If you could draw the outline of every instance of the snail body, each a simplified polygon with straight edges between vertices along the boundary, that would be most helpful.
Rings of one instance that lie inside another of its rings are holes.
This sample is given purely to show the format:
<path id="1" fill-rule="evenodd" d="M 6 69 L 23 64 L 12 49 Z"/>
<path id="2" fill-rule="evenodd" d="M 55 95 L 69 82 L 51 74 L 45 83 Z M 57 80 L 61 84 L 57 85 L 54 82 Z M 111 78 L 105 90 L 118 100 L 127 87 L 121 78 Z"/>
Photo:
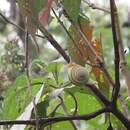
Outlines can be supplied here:
<path id="1" fill-rule="evenodd" d="M 71 62 L 68 66 L 68 75 L 69 79 L 73 84 L 78 85 L 82 85 L 88 82 L 89 80 L 89 78 L 87 70 L 86 71 L 85 67 L 83 67 L 77 64 L 72 62 L 72 64 Z"/>

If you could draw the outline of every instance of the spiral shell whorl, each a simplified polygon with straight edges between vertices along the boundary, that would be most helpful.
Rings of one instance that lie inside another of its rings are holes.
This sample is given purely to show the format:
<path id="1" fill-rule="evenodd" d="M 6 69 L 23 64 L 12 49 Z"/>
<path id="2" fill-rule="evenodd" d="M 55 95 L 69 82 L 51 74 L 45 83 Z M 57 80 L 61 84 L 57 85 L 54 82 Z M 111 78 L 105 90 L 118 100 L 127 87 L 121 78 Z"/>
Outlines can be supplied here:
<path id="1" fill-rule="evenodd" d="M 71 66 L 68 70 L 68 75 L 71 82 L 77 85 L 82 84 L 84 84 L 88 82 L 89 78 L 87 77 L 89 77 L 87 71 L 84 67 L 83 67 L 79 65 L 75 64 Z"/>

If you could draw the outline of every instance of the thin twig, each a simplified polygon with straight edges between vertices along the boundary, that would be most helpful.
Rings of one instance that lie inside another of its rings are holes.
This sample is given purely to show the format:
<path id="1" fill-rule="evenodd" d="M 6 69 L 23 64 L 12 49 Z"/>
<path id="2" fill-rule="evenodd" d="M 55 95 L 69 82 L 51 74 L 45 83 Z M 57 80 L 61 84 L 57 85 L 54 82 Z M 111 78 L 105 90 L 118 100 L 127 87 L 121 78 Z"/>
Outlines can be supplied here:
<path id="1" fill-rule="evenodd" d="M 100 68 L 99 64 L 94 64 L 89 62 L 91 61 L 86 61 L 86 64 L 94 68 Z"/>
<path id="2" fill-rule="evenodd" d="M 112 96 L 113 100 L 112 98 L 113 105 L 117 105 L 116 104 L 118 97 L 120 89 L 120 78 L 119 74 L 120 76 L 119 69 L 119 64 L 120 60 L 119 55 L 119 42 L 117 36 L 116 23 L 115 19 L 115 15 L 117 12 L 117 11 L 116 7 L 115 2 L 114 0 L 110 0 L 111 15 L 112 30 L 113 35 L 114 47 L 115 62 L 115 87 L 113 89 L 113 98 Z"/>
<path id="3" fill-rule="evenodd" d="M 41 35 L 38 34 L 34 35 L 40 38 L 45 39 L 45 37 Z"/>
<path id="4" fill-rule="evenodd" d="M 36 110 L 35 97 L 33 97 L 32 93 L 32 89 L 31 82 L 29 74 L 29 57 L 28 53 L 29 49 L 28 46 L 29 48 L 28 41 L 28 32 L 26 29 L 25 42 L 25 53 L 26 51 L 25 60 L 25 71 L 27 80 L 27 84 L 29 91 L 32 101 L 34 109 L 35 116 L 36 122 L 36 130 L 38 130 L 38 118 Z"/>
<path id="5" fill-rule="evenodd" d="M 51 44 L 63 57 L 68 63 L 70 62 L 70 58 L 69 57 L 64 50 L 57 42 L 49 32 L 41 25 L 39 27 L 40 30 Z"/>
<path id="6" fill-rule="evenodd" d="M 110 109 L 106 108 L 102 108 L 104 109 L 101 109 L 95 112 L 89 114 L 74 116 L 65 116 L 57 117 L 43 118 L 39 118 L 39 124 L 43 124 L 46 125 L 47 123 L 51 123 L 50 124 L 62 121 L 75 120 L 89 120 L 96 117 L 97 116 L 101 114 L 106 112 L 110 112 Z M 9 125 L 20 124 L 35 125 L 36 123 L 36 119 L 31 119 L 29 120 L 2 120 L 0 121 L 0 125 Z"/>
<path id="7" fill-rule="evenodd" d="M 5 21 L 5 22 L 10 24 L 21 30 L 25 32 L 25 30 L 23 28 L 16 24 L 11 21 L 1 13 L 1 12 L 0 10 L 0 15 Z"/>
<path id="8" fill-rule="evenodd" d="M 77 114 L 78 108 L 78 103 L 75 96 L 74 95 L 74 94 L 68 91 L 69 95 L 70 94 L 74 101 L 75 105 L 74 109 L 75 107 L 73 114 L 73 116 Z"/>
<path id="9" fill-rule="evenodd" d="M 62 97 L 59 96 L 60 99 L 62 103 L 61 104 L 62 107 L 66 116 L 70 115 L 69 114 L 66 106 L 64 101 Z M 75 121 L 71 120 L 70 121 L 70 122 L 72 125 L 74 129 L 75 130 L 77 130 L 77 125 Z"/>
<path id="10" fill-rule="evenodd" d="M 92 7 L 90 8 L 95 9 L 103 11 L 107 13 L 110 13 L 110 10 L 104 7 L 102 7 L 93 3 L 88 2 L 87 0 L 83 0 L 83 2 L 89 5 L 89 7 Z"/>
<path id="11" fill-rule="evenodd" d="M 119 99 L 121 103 L 122 109 L 124 110 L 124 114 L 130 121 L 130 112 L 128 108 L 127 104 L 123 96 L 121 95 L 119 95 Z"/>
<path id="12" fill-rule="evenodd" d="M 119 44 L 119 49 L 120 61 L 120 65 L 121 71 L 123 75 L 125 78 L 126 83 L 128 88 L 128 95 L 130 98 L 130 79 L 129 81 L 130 74 L 130 70 L 128 66 L 128 64 L 125 58 L 124 48 L 123 43 L 121 31 L 120 22 L 119 20 L 117 11 L 115 11 L 115 16 L 116 26 L 117 36 Z"/>
<path id="13" fill-rule="evenodd" d="M 118 16 L 117 9 L 115 3 L 115 1 L 111 1 L 111 12 L 112 26 L 113 38 L 114 42 L 115 56 L 115 79 L 116 81 L 115 88 L 113 88 L 113 92 L 112 103 L 114 105 L 116 105 L 117 98 L 119 97 L 120 102 L 122 106 L 124 113 L 125 111 L 126 118 L 127 116 L 130 120 L 130 113 L 128 112 L 128 108 L 127 104 L 126 104 L 124 99 L 122 95 L 119 94 L 120 88 L 119 70 L 119 61 L 122 66 L 121 62 L 122 63 L 126 63 L 127 66 L 127 63 L 125 61 L 124 51 L 122 50 L 124 50 L 122 38 L 120 28 Z M 129 71 L 127 68 L 127 73 L 129 73 Z M 127 77 L 129 77 L 128 74 Z"/>
<path id="14" fill-rule="evenodd" d="M 0 15 L 4 20 L 5 22 L 10 24 L 14 26 L 24 32 L 25 32 L 25 29 L 15 23 L 11 21 L 1 13 L 1 12 L 0 10 Z M 35 36 L 45 39 L 45 37 L 38 34 L 35 35 Z"/>
<path id="15" fill-rule="evenodd" d="M 52 117 L 53 116 L 54 118 L 55 115 L 54 114 L 60 106 L 61 106 L 62 102 L 60 102 L 49 115 Z"/>
<path id="16" fill-rule="evenodd" d="M 110 112 L 112 111 L 113 114 L 121 120 L 124 125 L 125 125 L 128 130 L 130 129 L 130 122 L 120 111 L 115 108 L 112 110 L 108 107 L 106 108 L 104 108 L 92 113 L 83 115 L 75 116 L 64 116 L 60 117 L 44 118 L 39 118 L 39 124 L 42 124 L 40 125 L 44 124 L 44 126 L 45 126 L 55 123 L 63 121 L 76 120 L 89 120 L 94 118 L 99 115 L 103 113 Z M 36 119 L 32 119 L 30 120 L 2 120 L 0 121 L 0 125 L 8 125 L 21 124 L 32 125 L 36 125 Z"/>

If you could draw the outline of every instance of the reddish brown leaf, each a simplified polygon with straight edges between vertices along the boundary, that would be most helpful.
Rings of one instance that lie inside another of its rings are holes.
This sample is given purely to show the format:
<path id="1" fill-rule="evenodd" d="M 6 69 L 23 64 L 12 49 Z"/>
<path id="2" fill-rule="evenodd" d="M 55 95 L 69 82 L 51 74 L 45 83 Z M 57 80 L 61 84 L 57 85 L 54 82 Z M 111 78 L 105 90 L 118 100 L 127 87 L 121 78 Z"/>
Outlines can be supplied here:
<path id="1" fill-rule="evenodd" d="M 40 23 L 41 23 L 42 26 L 46 26 L 45 25 L 48 21 L 50 17 L 50 11 L 52 4 L 53 0 L 48 0 L 48 2 L 45 8 L 41 9 L 43 10 L 39 13 L 39 18 L 38 18 Z"/>

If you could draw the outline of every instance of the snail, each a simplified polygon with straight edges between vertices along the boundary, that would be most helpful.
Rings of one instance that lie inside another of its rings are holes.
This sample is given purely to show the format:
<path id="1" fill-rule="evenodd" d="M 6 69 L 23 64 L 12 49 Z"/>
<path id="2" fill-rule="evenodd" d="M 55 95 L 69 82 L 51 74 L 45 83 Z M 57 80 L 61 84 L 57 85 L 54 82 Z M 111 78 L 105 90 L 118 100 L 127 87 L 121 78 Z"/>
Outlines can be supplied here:
<path id="1" fill-rule="evenodd" d="M 87 70 L 85 69 L 86 68 L 73 62 L 70 62 L 68 65 L 68 75 L 69 79 L 73 84 L 78 85 L 82 85 L 88 82 L 89 80 L 89 76 Z"/>

